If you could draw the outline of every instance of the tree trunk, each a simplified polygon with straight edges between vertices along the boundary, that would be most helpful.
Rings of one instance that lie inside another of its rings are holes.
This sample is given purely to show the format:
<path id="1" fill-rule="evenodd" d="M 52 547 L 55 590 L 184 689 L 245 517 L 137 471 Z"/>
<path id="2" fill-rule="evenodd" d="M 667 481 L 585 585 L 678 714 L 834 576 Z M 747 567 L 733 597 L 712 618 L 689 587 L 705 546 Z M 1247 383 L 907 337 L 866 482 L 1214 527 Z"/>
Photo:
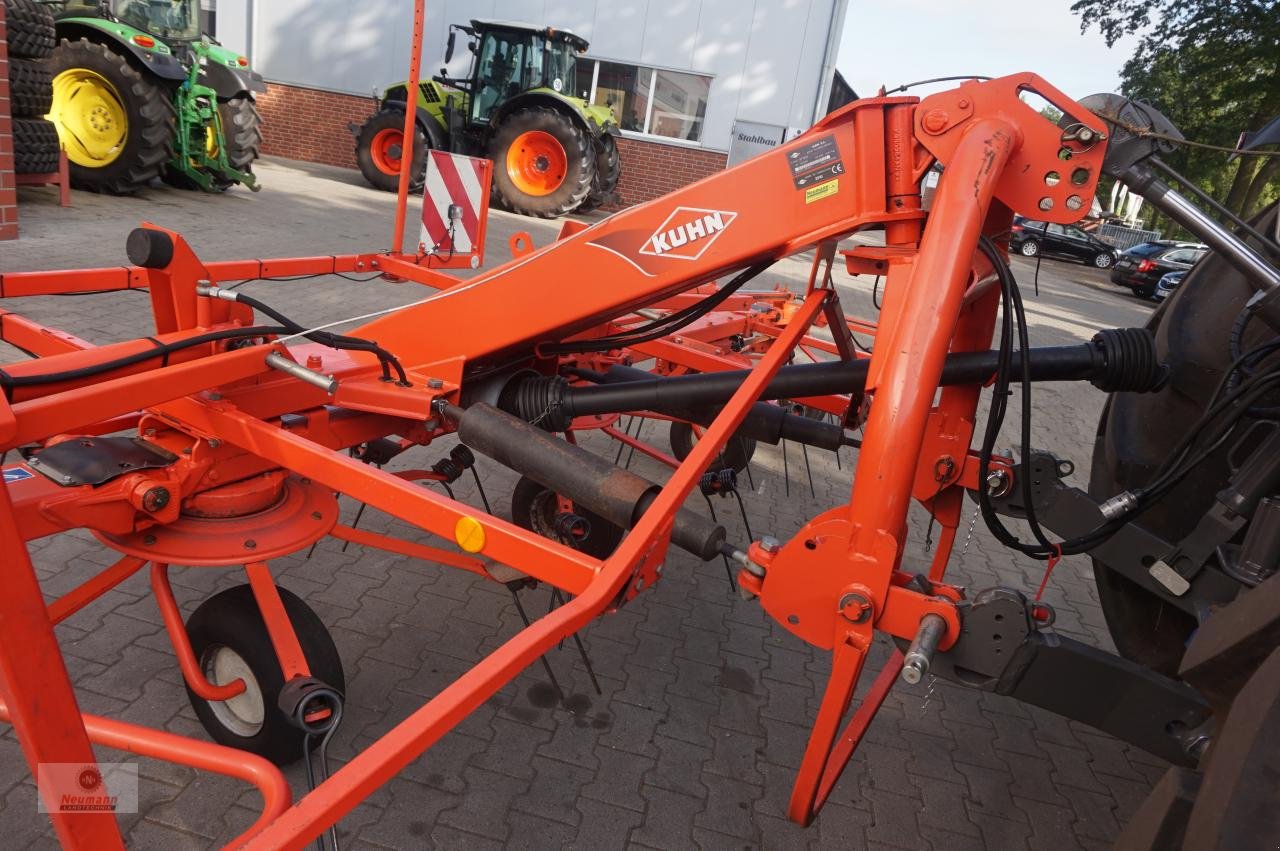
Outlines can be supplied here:
<path id="1" fill-rule="evenodd" d="M 1257 157 L 1240 157 L 1236 173 L 1224 204 L 1232 212 L 1244 218 L 1245 210 L 1244 201 L 1256 171 Z"/>
<path id="2" fill-rule="evenodd" d="M 1280 157 L 1269 157 L 1263 164 L 1251 182 L 1242 204 L 1242 217 L 1249 220 L 1260 211 L 1259 200 L 1265 187 L 1272 181 L 1280 170 Z"/>

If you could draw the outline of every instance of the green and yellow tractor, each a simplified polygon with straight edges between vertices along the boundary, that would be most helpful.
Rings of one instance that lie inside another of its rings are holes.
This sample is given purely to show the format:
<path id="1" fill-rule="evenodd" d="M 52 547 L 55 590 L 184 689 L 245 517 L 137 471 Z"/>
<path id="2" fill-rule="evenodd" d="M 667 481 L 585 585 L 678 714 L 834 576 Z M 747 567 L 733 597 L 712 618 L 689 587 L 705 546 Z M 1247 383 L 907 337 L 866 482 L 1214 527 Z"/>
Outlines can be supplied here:
<path id="1" fill-rule="evenodd" d="M 509 22 L 472 20 L 469 26 L 451 25 L 444 62 L 451 61 L 458 32 L 466 36 L 472 57 L 470 73 L 464 78 L 448 78 L 447 70 L 418 86 L 414 106 L 416 116 L 410 185 L 419 190 L 425 175 L 426 151 L 430 148 L 489 158 L 494 162 L 494 200 L 516 213 L 548 218 L 595 208 L 611 200 L 621 172 L 617 146 L 618 125 L 610 106 L 595 106 L 572 94 L 576 78 L 576 57 L 587 49 L 588 41 L 566 30 Z M 404 150 L 403 129 L 409 101 L 405 82 L 388 87 L 378 100 L 378 110 L 363 126 L 351 128 L 357 139 L 356 156 L 363 175 L 378 189 L 396 190 Z"/>
<path id="2" fill-rule="evenodd" d="M 114 194 L 133 194 L 157 176 L 178 187 L 220 192 L 237 183 L 259 190 L 251 169 L 262 145 L 261 121 L 253 95 L 266 89 L 261 76 L 250 69 L 248 59 L 201 34 L 198 0 L 104 0 L 97 2 L 54 0 L 58 46 L 48 61 L 53 77 L 53 100 L 48 119 L 54 123 L 69 158 L 72 181 L 77 187 Z"/>

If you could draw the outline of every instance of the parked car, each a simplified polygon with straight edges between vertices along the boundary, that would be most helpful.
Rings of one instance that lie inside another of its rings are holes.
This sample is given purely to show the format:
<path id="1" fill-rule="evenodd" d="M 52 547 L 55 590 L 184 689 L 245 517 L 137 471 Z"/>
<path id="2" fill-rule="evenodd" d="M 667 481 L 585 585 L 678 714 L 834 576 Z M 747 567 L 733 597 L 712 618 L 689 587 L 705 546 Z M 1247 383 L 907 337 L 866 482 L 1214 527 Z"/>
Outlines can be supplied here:
<path id="1" fill-rule="evenodd" d="M 1162 276 L 1157 284 L 1156 289 L 1153 295 L 1156 300 L 1163 300 L 1173 293 L 1178 287 L 1187 273 L 1186 271 L 1169 272 Z"/>
<path id="2" fill-rule="evenodd" d="M 1111 267 L 1119 256 L 1116 249 L 1096 237 L 1075 226 L 1041 222 L 1020 217 L 1015 217 L 1010 236 L 1010 251 L 1018 253 L 1025 257 L 1035 257 L 1041 253 L 1045 256 L 1074 260 L 1103 269 Z"/>
<path id="3" fill-rule="evenodd" d="M 1163 240 L 1136 245 L 1121 254 L 1111 273 L 1112 283 L 1130 287 L 1137 296 L 1149 298 L 1154 296 L 1160 279 L 1169 272 L 1189 270 L 1206 252 L 1208 247 L 1201 244 Z"/>

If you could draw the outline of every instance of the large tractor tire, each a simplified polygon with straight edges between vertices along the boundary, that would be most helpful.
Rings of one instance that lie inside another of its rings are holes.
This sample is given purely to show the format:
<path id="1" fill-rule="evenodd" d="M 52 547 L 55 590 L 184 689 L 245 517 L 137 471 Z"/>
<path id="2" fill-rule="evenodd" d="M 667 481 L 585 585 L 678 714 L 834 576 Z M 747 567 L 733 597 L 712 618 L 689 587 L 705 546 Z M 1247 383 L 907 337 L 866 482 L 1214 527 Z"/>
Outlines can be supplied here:
<path id="1" fill-rule="evenodd" d="M 616 142 L 610 134 L 602 134 L 593 142 L 596 153 L 596 173 L 592 183 L 591 191 L 579 207 L 577 212 L 587 212 L 595 209 L 612 200 L 621 172 L 620 158 Z"/>
<path id="2" fill-rule="evenodd" d="M 13 128 L 14 168 L 17 174 L 48 174 L 58 171 L 59 164 L 60 146 L 57 130 L 51 122 L 37 118 L 13 118 Z"/>
<path id="3" fill-rule="evenodd" d="M 53 14 L 49 7 L 34 0 L 4 0 L 6 12 L 6 37 L 9 59 L 45 59 L 52 53 L 57 42 Z"/>
<path id="4" fill-rule="evenodd" d="M 37 61 L 15 59 L 9 61 L 10 101 L 13 116 L 41 118 L 49 112 L 52 101 L 52 75 Z"/>
<path id="5" fill-rule="evenodd" d="M 494 163 L 494 185 L 498 202 L 513 212 L 543 218 L 559 217 L 578 209 L 590 193 L 596 172 L 596 158 L 592 139 L 569 115 L 548 107 L 530 107 L 515 111 L 500 124 L 490 143 L 489 154 Z"/>
<path id="6" fill-rule="evenodd" d="M 1159 393 L 1117 393 L 1108 400 L 1097 434 L 1089 490 L 1097 498 L 1106 498 L 1147 482 L 1205 410 L 1223 374 L 1234 359 L 1232 337 L 1237 334 L 1236 348 L 1247 352 L 1274 334 L 1258 319 L 1238 325 L 1244 307 L 1254 291 L 1241 274 L 1217 254 L 1209 254 L 1190 271 L 1177 291 L 1153 315 L 1148 325 L 1155 333 L 1158 355 L 1171 371 L 1167 384 Z M 1167 675 L 1176 675 L 1188 642 L 1198 629 L 1196 620 L 1095 559 L 1095 574 L 1100 604 L 1116 647 L 1123 656 Z M 1235 437 L 1215 451 L 1164 498 L 1141 515 L 1139 523 L 1167 540 L 1178 541 L 1197 525 L 1230 475 L 1230 451 L 1239 437 Z M 1277 208 L 1275 204 L 1254 225 L 1263 233 L 1275 232 Z M 1268 399 L 1267 405 L 1276 405 L 1280 400 Z M 1219 569 L 1211 563 L 1205 570 Z"/>
<path id="7" fill-rule="evenodd" d="M 394 192 L 398 190 L 403 151 L 403 132 L 405 113 L 398 109 L 384 109 L 373 115 L 361 128 L 356 145 L 356 156 L 358 165 L 366 180 L 377 189 Z M 430 146 L 423 128 L 414 121 L 414 148 L 409 190 L 415 192 L 422 190 L 425 179 L 426 153 Z"/>
<path id="8" fill-rule="evenodd" d="M 48 117 L 54 122 L 68 155 L 73 186 L 116 195 L 135 194 L 159 174 L 172 155 L 176 116 L 170 92 L 161 82 L 134 66 L 129 60 L 106 45 L 82 39 L 71 41 L 63 39 L 49 61 L 53 75 L 53 105 Z"/>

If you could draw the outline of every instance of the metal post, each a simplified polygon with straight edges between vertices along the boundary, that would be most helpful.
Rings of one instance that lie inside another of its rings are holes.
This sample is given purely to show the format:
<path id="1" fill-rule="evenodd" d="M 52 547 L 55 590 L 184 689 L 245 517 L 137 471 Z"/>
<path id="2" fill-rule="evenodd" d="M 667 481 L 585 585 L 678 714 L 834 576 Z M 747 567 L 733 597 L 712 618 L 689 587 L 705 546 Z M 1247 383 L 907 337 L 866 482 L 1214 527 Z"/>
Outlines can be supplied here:
<path id="1" fill-rule="evenodd" d="M 415 4 L 409 78 L 406 85 L 406 113 L 402 139 L 401 168 L 399 178 L 396 212 L 391 250 L 392 255 L 402 253 L 410 176 L 413 168 L 417 95 L 420 75 L 425 12 L 425 0 L 416 0 Z"/>

